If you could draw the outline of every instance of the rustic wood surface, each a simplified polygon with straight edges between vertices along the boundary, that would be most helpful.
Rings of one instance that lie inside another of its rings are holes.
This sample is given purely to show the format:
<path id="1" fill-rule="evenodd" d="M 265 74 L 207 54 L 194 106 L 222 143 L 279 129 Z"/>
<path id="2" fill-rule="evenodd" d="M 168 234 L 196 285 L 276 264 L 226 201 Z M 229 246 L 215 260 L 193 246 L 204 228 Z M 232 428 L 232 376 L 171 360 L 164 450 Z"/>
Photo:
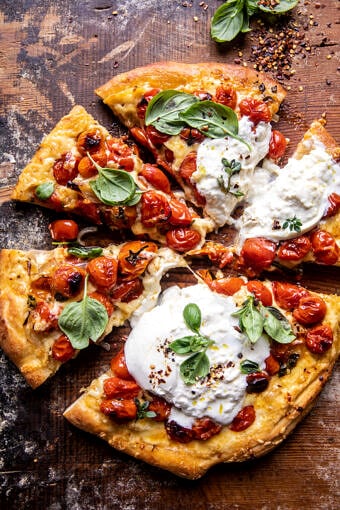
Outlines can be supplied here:
<path id="1" fill-rule="evenodd" d="M 111 354 L 98 347 L 93 347 L 62 368 L 54 378 L 35 391 L 28 388 L 15 368 L 3 355 L 0 359 L 0 429 L 1 433 L 0 466 L 1 508 L 62 510 L 119 509 L 279 509 L 283 510 L 339 508 L 339 431 L 340 415 L 338 411 L 340 380 L 337 369 L 311 413 L 286 441 L 268 456 L 247 463 L 217 466 L 198 482 L 186 481 L 117 452 L 99 440 L 72 427 L 63 419 L 62 412 L 75 398 L 82 386 L 107 368 Z M 163 60 L 239 62 L 254 66 L 254 49 L 260 42 L 259 24 L 254 20 L 254 31 L 228 45 L 217 46 L 209 37 L 209 19 L 221 1 L 141 0 L 85 0 L 78 2 L 67 0 L 0 0 L 1 33 L 0 42 L 1 129 L 0 184 L 0 248 L 51 248 L 46 227 L 54 213 L 8 201 L 9 192 L 21 170 L 34 153 L 43 135 L 75 104 L 81 104 L 114 133 L 120 133 L 124 130 L 95 96 L 93 90 L 113 75 L 140 65 Z M 293 15 L 293 20 L 305 38 L 306 44 L 291 59 L 292 76 L 282 81 L 290 90 L 282 111 L 279 127 L 291 140 L 292 148 L 312 120 L 326 114 L 329 130 L 340 142 L 339 73 L 339 0 L 306 1 L 301 0 Z M 302 281 L 312 289 L 340 293 L 339 271 L 312 267 L 306 270 Z M 126 330 L 121 328 L 110 336 L 113 350 Z M 175 273 L 171 279 L 187 279 L 185 273 Z M 273 25 L 273 33 L 280 33 L 277 26 Z"/>

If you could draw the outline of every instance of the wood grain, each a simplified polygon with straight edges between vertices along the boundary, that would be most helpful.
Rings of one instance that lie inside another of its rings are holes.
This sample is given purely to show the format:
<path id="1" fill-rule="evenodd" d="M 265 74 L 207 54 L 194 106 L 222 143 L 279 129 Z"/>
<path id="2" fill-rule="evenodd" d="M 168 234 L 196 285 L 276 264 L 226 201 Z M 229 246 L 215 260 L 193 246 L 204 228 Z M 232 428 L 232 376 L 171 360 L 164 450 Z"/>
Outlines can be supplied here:
<path id="1" fill-rule="evenodd" d="M 339 372 L 335 371 L 312 412 L 297 429 L 277 450 L 263 458 L 242 464 L 215 467 L 201 481 L 187 482 L 116 452 L 99 440 L 69 426 L 62 417 L 62 412 L 75 398 L 82 386 L 107 368 L 113 351 L 127 330 L 121 327 L 110 336 L 111 353 L 94 346 L 71 363 L 65 365 L 55 378 L 34 392 L 25 385 L 16 370 L 3 355 L 0 359 L 1 386 L 0 507 L 22 509 L 174 509 L 284 509 L 337 509 L 339 499 L 339 410 Z M 229 45 L 217 45 L 209 38 L 209 19 L 221 2 L 150 0 L 88 0 L 84 3 L 65 0 L 19 0 L 15 2 L 4 0 L 0 6 L 1 33 L 0 46 L 0 133 L 0 247 L 51 247 L 46 227 L 53 214 L 30 206 L 12 204 L 8 201 L 10 190 L 21 170 L 36 150 L 42 138 L 74 104 L 81 104 L 114 133 L 121 134 L 124 130 L 94 95 L 93 90 L 113 75 L 147 63 L 165 60 L 239 62 L 252 66 L 252 46 L 259 43 L 258 22 L 254 21 L 254 31 L 239 38 Z M 292 57 L 292 66 L 297 72 L 283 84 L 290 89 L 277 126 L 291 139 L 291 151 L 312 120 L 326 114 L 329 130 L 340 142 L 339 75 L 339 1 L 329 0 L 321 2 L 301 1 L 293 16 L 297 25 L 304 27 L 305 41 L 310 50 Z M 340 293 L 339 271 L 306 267 L 302 282 L 313 289 Z M 187 273 L 178 270 L 166 282 L 187 280 Z"/>

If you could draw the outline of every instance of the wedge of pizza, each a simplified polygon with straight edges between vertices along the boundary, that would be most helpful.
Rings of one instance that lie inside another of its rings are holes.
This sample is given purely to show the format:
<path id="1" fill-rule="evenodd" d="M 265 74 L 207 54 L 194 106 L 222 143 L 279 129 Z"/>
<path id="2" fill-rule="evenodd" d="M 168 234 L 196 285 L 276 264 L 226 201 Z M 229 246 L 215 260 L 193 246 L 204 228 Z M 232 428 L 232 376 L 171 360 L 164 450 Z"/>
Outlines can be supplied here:
<path id="1" fill-rule="evenodd" d="M 185 266 L 185 262 L 179 255 L 164 247 L 159 249 L 155 243 L 135 240 L 118 245 L 111 245 L 106 248 L 71 245 L 67 247 L 62 246 L 50 251 L 35 250 L 27 251 L 4 249 L 0 253 L 0 346 L 16 365 L 33 388 L 37 387 L 57 371 L 61 364 L 72 358 L 91 342 L 99 342 L 115 327 L 123 324 L 134 312 L 138 314 L 153 307 L 160 292 L 160 279 L 169 268 Z M 61 228 L 54 225 L 54 229 Z"/>
<path id="2" fill-rule="evenodd" d="M 97 435 L 114 447 L 142 460 L 173 472 L 177 475 L 193 479 L 202 476 L 208 468 L 217 463 L 241 461 L 264 454 L 280 443 L 310 409 L 315 398 L 328 378 L 340 349 L 338 318 L 340 310 L 340 297 L 333 295 L 321 295 L 294 284 L 276 281 L 271 282 L 232 277 L 182 288 L 174 286 L 164 292 L 158 305 L 133 322 L 133 328 L 123 348 L 111 361 L 111 369 L 92 382 L 85 392 L 65 411 L 65 417 L 75 426 Z"/>

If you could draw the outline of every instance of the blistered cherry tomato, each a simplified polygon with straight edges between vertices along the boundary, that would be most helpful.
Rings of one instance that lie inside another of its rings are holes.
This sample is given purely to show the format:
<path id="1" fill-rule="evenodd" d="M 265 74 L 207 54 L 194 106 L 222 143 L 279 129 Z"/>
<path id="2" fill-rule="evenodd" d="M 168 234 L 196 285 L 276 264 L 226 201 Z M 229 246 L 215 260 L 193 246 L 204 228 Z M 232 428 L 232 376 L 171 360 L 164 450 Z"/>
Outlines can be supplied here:
<path id="1" fill-rule="evenodd" d="M 269 382 L 269 376 L 266 372 L 262 371 L 258 371 L 260 372 L 255 372 L 248 375 L 247 375 L 246 379 L 247 383 L 247 387 L 246 389 L 247 393 L 260 393 L 264 391 L 268 386 Z"/>
<path id="2" fill-rule="evenodd" d="M 142 281 L 138 278 L 128 281 L 124 281 L 117 285 L 111 293 L 112 300 L 119 300 L 126 303 L 138 298 L 142 293 L 144 289 Z"/>
<path id="3" fill-rule="evenodd" d="M 78 171 L 81 176 L 86 179 L 94 176 L 98 174 L 98 170 L 88 156 L 83 156 L 80 160 L 78 166 Z M 105 167 L 107 162 L 107 156 L 105 150 L 101 150 L 103 151 L 96 152 L 91 155 L 91 157 L 100 167 Z"/>
<path id="4" fill-rule="evenodd" d="M 189 226 L 192 222 L 192 217 L 191 213 L 186 204 L 176 199 L 171 199 L 170 201 L 171 215 L 169 219 L 169 223 L 174 226 L 184 226 L 182 227 Z"/>
<path id="5" fill-rule="evenodd" d="M 307 326 L 314 324 L 318 322 L 322 321 L 325 316 L 327 309 L 326 303 L 318 296 L 309 295 L 311 296 L 304 297 L 300 299 L 298 307 L 294 309 L 293 313 L 293 317 L 301 324 Z"/>
<path id="6" fill-rule="evenodd" d="M 287 141 L 283 134 L 279 131 L 277 130 L 273 130 L 271 135 L 271 139 L 269 145 L 269 149 L 268 156 L 272 159 L 276 159 L 280 158 L 284 155 L 287 145 Z"/>
<path id="7" fill-rule="evenodd" d="M 53 241 L 63 242 L 64 241 L 71 241 L 77 238 L 79 231 L 78 225 L 75 221 L 71 220 L 56 220 L 50 223 L 48 227 Z"/>
<path id="8" fill-rule="evenodd" d="M 274 375 L 278 373 L 280 369 L 280 364 L 278 360 L 271 354 L 265 359 L 265 363 L 266 371 L 270 376 Z"/>
<path id="9" fill-rule="evenodd" d="M 105 307 L 109 317 L 110 316 L 111 316 L 114 310 L 114 306 L 109 297 L 102 293 L 97 291 L 88 294 L 92 299 L 96 299 L 98 301 Z"/>
<path id="10" fill-rule="evenodd" d="M 54 191 L 50 197 L 45 201 L 44 202 L 46 205 L 55 211 L 63 211 L 63 204 L 62 200 L 56 191 Z"/>
<path id="11" fill-rule="evenodd" d="M 145 92 L 142 98 L 138 104 L 137 105 L 137 114 L 140 119 L 144 120 L 146 111 L 148 104 L 153 97 L 159 92 L 159 89 L 154 88 L 149 90 Z"/>
<path id="12" fill-rule="evenodd" d="M 203 133 L 202 133 L 198 130 L 194 128 L 189 128 L 185 128 L 184 127 L 180 133 L 180 138 L 181 138 L 186 141 L 187 145 L 190 146 L 196 143 L 199 143 L 203 141 L 205 137 Z"/>
<path id="13" fill-rule="evenodd" d="M 239 103 L 240 112 L 242 116 L 247 116 L 255 125 L 262 121 L 266 122 L 270 122 L 271 118 L 271 113 L 268 105 L 264 102 L 254 98 L 245 98 Z"/>
<path id="14" fill-rule="evenodd" d="M 168 140 L 170 136 L 159 131 L 154 127 L 154 126 L 150 125 L 145 128 L 146 135 L 150 141 L 155 147 L 159 147 Z"/>
<path id="15" fill-rule="evenodd" d="M 212 290 L 218 293 L 230 296 L 234 295 L 235 293 L 239 291 L 241 287 L 246 284 L 242 278 L 234 277 L 229 277 L 227 278 L 221 278 L 213 280 L 208 284 L 211 289 Z"/>
<path id="16" fill-rule="evenodd" d="M 77 176 L 78 172 L 78 168 L 79 158 L 73 155 L 71 151 L 66 153 L 62 154 L 61 158 L 56 161 L 53 166 L 53 175 L 57 183 L 61 185 L 66 185 L 70 181 L 71 181 Z"/>
<path id="17" fill-rule="evenodd" d="M 308 237 L 304 236 L 299 237 L 286 241 L 280 244 L 277 255 L 281 260 L 298 261 L 302 259 L 307 255 L 311 248 L 311 243 Z"/>
<path id="18" fill-rule="evenodd" d="M 260 271 L 269 267 L 272 263 L 275 257 L 276 253 L 276 244 L 270 240 L 260 237 L 256 238 L 250 238 L 246 239 L 241 250 L 241 254 L 244 259 L 246 266 L 250 266 L 255 270 Z"/>
<path id="19" fill-rule="evenodd" d="M 70 341 L 66 335 L 62 335 L 52 344 L 52 357 L 56 360 L 61 362 L 65 362 L 74 357 L 76 351 L 73 347 Z"/>
<path id="20" fill-rule="evenodd" d="M 219 86 L 218 86 L 215 94 L 214 101 L 223 105 L 232 108 L 230 109 L 235 109 L 237 102 L 237 94 L 234 88 L 233 87 Z"/>
<path id="21" fill-rule="evenodd" d="M 160 170 L 157 166 L 149 164 L 144 164 L 139 174 L 141 176 L 149 183 L 155 188 L 160 190 L 170 195 L 171 189 L 169 180 L 162 170 Z"/>
<path id="22" fill-rule="evenodd" d="M 179 174 L 182 179 L 187 183 L 190 183 L 190 179 L 192 175 L 196 170 L 197 153 L 195 152 L 190 152 L 183 160 L 180 166 L 179 170 Z"/>
<path id="23" fill-rule="evenodd" d="M 130 380 L 125 380 L 115 376 L 105 379 L 103 386 L 104 394 L 109 398 L 116 398 L 131 399 L 137 396 L 141 388 L 134 381 Z"/>
<path id="24" fill-rule="evenodd" d="M 333 334 L 332 329 L 327 323 L 322 325 L 316 326 L 309 330 L 307 333 L 305 342 L 308 349 L 314 354 L 322 354 L 331 348 L 333 341 Z"/>
<path id="25" fill-rule="evenodd" d="M 69 265 L 62 265 L 53 273 L 51 285 L 53 290 L 55 294 L 59 294 L 63 297 L 69 297 L 76 296 L 83 288 L 85 273 L 83 269 Z"/>
<path id="26" fill-rule="evenodd" d="M 257 280 L 252 280 L 248 281 L 247 286 L 248 291 L 252 293 L 264 306 L 271 306 L 272 304 L 272 295 L 269 289 L 261 282 Z"/>
<path id="27" fill-rule="evenodd" d="M 149 263 L 153 258 L 152 254 L 157 252 L 157 246 L 154 242 L 136 241 L 131 241 L 124 244 L 119 251 L 118 262 L 119 271 L 127 275 L 132 275 L 136 277 L 142 274 L 145 270 Z"/>
<path id="28" fill-rule="evenodd" d="M 211 100 L 212 100 L 212 95 L 208 92 L 204 90 L 195 90 L 192 94 L 199 98 L 200 101 Z"/>
<path id="29" fill-rule="evenodd" d="M 80 153 L 85 156 L 88 151 L 91 155 L 94 152 L 98 152 L 99 150 L 104 149 L 105 142 L 105 138 L 103 132 L 98 128 L 92 128 L 82 133 L 78 136 L 77 143 L 77 148 Z"/>
<path id="30" fill-rule="evenodd" d="M 129 372 L 126 364 L 124 348 L 122 348 L 112 359 L 110 365 L 111 369 L 117 377 L 118 377 L 125 380 L 134 380 L 130 373 Z"/>
<path id="31" fill-rule="evenodd" d="M 253 405 L 248 405 L 241 409 L 232 422 L 229 426 L 229 427 L 232 431 L 239 432 L 244 430 L 248 428 L 255 421 L 256 415 Z"/>
<path id="32" fill-rule="evenodd" d="M 132 420 L 136 418 L 137 414 L 137 407 L 135 401 L 132 399 L 105 399 L 100 406 L 100 410 L 106 415 L 112 416 L 118 420 Z"/>
<path id="33" fill-rule="evenodd" d="M 332 194 L 328 196 L 329 206 L 326 211 L 325 216 L 326 217 L 330 217 L 336 215 L 340 209 L 340 195 L 336 193 L 332 193 Z"/>
<path id="34" fill-rule="evenodd" d="M 87 266 L 87 270 L 90 275 L 90 279 L 93 284 L 101 288 L 112 288 L 116 283 L 117 279 L 118 263 L 116 259 L 104 256 L 100 256 L 90 260 Z"/>
<path id="35" fill-rule="evenodd" d="M 310 235 L 313 253 L 317 262 L 329 265 L 335 264 L 339 258 L 340 250 L 334 237 L 326 231 L 322 230 L 317 230 Z"/>
<path id="36" fill-rule="evenodd" d="M 90 203 L 85 200 L 79 200 L 76 205 L 75 210 L 76 213 L 81 216 L 95 224 L 101 224 L 100 212 L 99 209 L 98 205 L 94 203 Z"/>
<path id="37" fill-rule="evenodd" d="M 192 429 L 187 428 L 180 425 L 176 422 L 174 420 L 170 420 L 165 422 L 165 428 L 167 433 L 171 440 L 176 441 L 177 441 L 184 444 L 189 442 L 193 440 L 193 433 Z"/>
<path id="38" fill-rule="evenodd" d="M 58 324 L 58 319 L 55 313 L 52 313 L 50 307 L 46 301 L 39 301 L 36 305 L 34 309 L 31 313 L 33 327 L 34 331 L 41 332 L 45 332 L 57 328 Z"/>
<path id="39" fill-rule="evenodd" d="M 272 285 L 275 300 L 279 307 L 285 310 L 292 310 L 297 307 L 301 298 L 309 296 L 309 292 L 305 289 L 296 285 L 290 283 L 282 282 L 273 282 Z"/>
<path id="40" fill-rule="evenodd" d="M 130 147 L 120 139 L 116 138 L 109 138 L 107 141 L 107 145 L 110 152 L 107 158 L 108 161 L 112 161 L 118 164 L 120 167 L 129 172 L 134 169 L 134 150 Z"/>
<path id="41" fill-rule="evenodd" d="M 201 240 L 201 234 L 197 231 L 190 228 L 181 227 L 168 231 L 166 234 L 166 242 L 167 246 L 179 252 L 183 252 L 188 251 L 194 248 L 198 245 Z"/>
<path id="42" fill-rule="evenodd" d="M 211 437 L 217 434 L 222 430 L 222 426 L 218 424 L 209 418 L 197 418 L 192 426 L 193 438 L 199 440 L 207 440 Z"/>
<path id="43" fill-rule="evenodd" d="M 169 218 L 171 214 L 171 209 L 168 200 L 162 195 L 152 190 L 150 190 L 142 194 L 141 203 L 141 221 L 144 226 L 148 227 L 152 227 L 166 222 Z"/>
<path id="44" fill-rule="evenodd" d="M 130 129 L 130 133 L 139 144 L 148 149 L 152 152 L 155 150 L 149 139 L 146 134 L 146 133 L 142 128 L 138 127 L 134 127 Z"/>
<path id="45" fill-rule="evenodd" d="M 168 417 L 170 413 L 171 409 L 171 405 L 167 402 L 161 397 L 153 396 L 153 398 L 149 405 L 148 410 L 153 412 L 157 414 L 156 415 L 153 419 L 158 422 L 160 422 L 165 421 Z"/>
<path id="46" fill-rule="evenodd" d="M 137 216 L 136 206 L 109 206 L 105 208 L 101 208 L 101 216 L 103 219 L 103 223 L 108 226 L 113 230 L 118 229 L 125 229 L 130 228 L 135 221 Z"/>

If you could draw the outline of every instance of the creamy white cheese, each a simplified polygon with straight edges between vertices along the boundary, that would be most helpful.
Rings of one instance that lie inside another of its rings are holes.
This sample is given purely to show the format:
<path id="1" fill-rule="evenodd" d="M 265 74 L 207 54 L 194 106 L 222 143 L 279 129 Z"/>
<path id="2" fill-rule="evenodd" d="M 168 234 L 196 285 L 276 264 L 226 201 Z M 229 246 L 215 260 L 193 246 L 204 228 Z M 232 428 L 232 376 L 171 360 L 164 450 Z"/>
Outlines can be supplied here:
<path id="1" fill-rule="evenodd" d="M 295 237 L 310 230 L 316 226 L 324 214 L 328 206 L 327 197 L 333 192 L 340 193 L 340 165 L 336 164 L 321 142 L 315 138 L 304 143 L 310 144 L 310 152 L 299 159 L 291 158 L 285 167 L 281 169 L 269 161 L 264 161 L 263 168 L 255 170 L 253 186 L 248 195 L 248 205 L 238 223 L 241 243 L 247 237 L 265 237 L 274 241 L 278 241 Z M 300 233 L 288 228 L 282 229 L 286 219 L 297 217 L 302 224 Z"/>
<path id="2" fill-rule="evenodd" d="M 200 194 L 206 198 L 205 212 L 214 220 L 217 227 L 223 226 L 226 222 L 230 221 L 230 215 L 238 203 L 246 198 L 249 189 L 253 184 L 253 173 L 256 166 L 268 153 L 271 134 L 271 125 L 262 121 L 255 127 L 248 117 L 243 116 L 239 122 L 239 136 L 247 142 L 251 150 L 243 143 L 231 137 L 216 139 L 205 139 L 198 148 L 197 155 L 197 170 L 193 173 L 191 178 Z M 224 158 L 230 162 L 234 160 L 241 163 L 241 171 L 231 178 L 231 191 L 240 191 L 244 195 L 238 197 L 229 192 L 223 191 L 219 183 L 222 179 L 226 189 L 228 184 L 228 177 L 223 168 L 222 159 Z"/>
<path id="3" fill-rule="evenodd" d="M 196 418 L 209 417 L 222 425 L 230 423 L 243 406 L 246 389 L 246 376 L 240 372 L 240 364 L 242 360 L 249 359 L 256 362 L 263 368 L 265 359 L 269 354 L 269 345 L 267 340 L 261 337 L 255 344 L 251 344 L 245 335 L 235 329 L 239 320 L 231 315 L 237 310 L 233 297 L 221 295 L 213 292 L 204 284 L 198 284 L 187 288 L 172 287 L 163 293 L 160 304 L 150 311 L 142 315 L 132 330 L 125 345 L 125 354 L 127 366 L 131 374 L 142 388 L 164 398 L 174 406 L 170 417 L 183 426 L 190 427 Z M 180 364 L 192 354 L 180 355 L 169 349 L 169 343 L 181 337 L 193 334 L 186 325 L 183 318 L 183 309 L 190 302 L 198 305 L 202 314 L 202 323 L 200 332 L 215 342 L 206 352 L 210 362 L 210 374 L 206 378 L 197 380 L 194 385 L 186 385 L 180 374 Z"/>

